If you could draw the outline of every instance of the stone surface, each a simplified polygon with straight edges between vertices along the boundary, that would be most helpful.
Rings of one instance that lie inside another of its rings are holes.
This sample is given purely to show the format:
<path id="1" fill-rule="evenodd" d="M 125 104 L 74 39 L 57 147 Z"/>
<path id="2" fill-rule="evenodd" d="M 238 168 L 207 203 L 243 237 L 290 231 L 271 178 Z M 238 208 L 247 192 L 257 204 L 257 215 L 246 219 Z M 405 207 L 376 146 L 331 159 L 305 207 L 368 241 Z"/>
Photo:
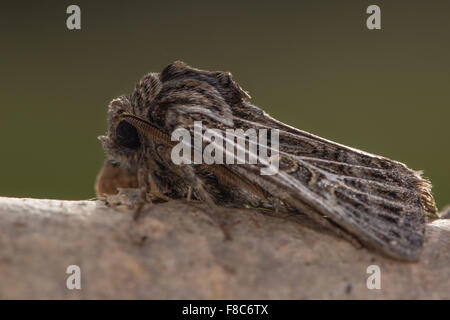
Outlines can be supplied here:
<path id="1" fill-rule="evenodd" d="M 419 263 L 406 263 L 392 260 L 362 248 L 358 248 L 318 227 L 301 215 L 268 214 L 254 210 L 220 209 L 218 213 L 197 202 L 173 201 L 167 203 L 146 206 L 138 220 L 133 220 L 133 211 L 125 206 L 108 207 L 102 201 L 72 201 L 0 198 L 0 298 L 65 299 L 131 298 L 144 299 L 328 299 L 388 299 L 392 298 L 409 299 L 450 298 L 450 220 L 441 219 L 427 225 L 426 241 Z M 78 265 L 81 269 L 81 290 L 68 290 L 66 286 L 66 270 L 69 265 Z M 369 290 L 366 285 L 368 265 L 379 265 L 381 272 L 381 290 Z M 228 230 L 232 240 L 225 240 L 223 229 Z"/>

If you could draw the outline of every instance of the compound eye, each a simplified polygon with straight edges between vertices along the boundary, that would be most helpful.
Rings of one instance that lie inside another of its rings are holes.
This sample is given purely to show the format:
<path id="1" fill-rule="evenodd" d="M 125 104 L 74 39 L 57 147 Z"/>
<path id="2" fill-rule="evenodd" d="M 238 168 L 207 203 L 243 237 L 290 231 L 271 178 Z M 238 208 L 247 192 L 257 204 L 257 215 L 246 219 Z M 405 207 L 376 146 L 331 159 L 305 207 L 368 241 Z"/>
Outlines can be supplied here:
<path id="1" fill-rule="evenodd" d="M 133 149 L 137 149 L 140 145 L 140 141 L 138 132 L 136 128 L 125 120 L 122 120 L 118 125 L 116 128 L 116 137 L 119 144 L 127 148 Z"/>

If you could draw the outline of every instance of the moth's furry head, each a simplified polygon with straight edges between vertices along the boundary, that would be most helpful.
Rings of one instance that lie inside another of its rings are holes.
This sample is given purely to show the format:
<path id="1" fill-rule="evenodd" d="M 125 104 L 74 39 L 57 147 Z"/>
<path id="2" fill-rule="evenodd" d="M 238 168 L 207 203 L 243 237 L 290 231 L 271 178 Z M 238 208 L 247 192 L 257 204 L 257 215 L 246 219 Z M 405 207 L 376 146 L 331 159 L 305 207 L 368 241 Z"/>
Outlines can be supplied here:
<path id="1" fill-rule="evenodd" d="M 139 148 L 142 148 L 142 138 L 135 128 L 121 118 L 121 115 L 125 113 L 133 113 L 133 107 L 128 96 L 121 96 L 110 102 L 108 110 L 108 131 L 106 136 L 100 136 L 99 138 L 108 157 L 109 158 L 114 160 L 129 167 L 137 164 L 137 157 Z"/>
<path id="2" fill-rule="evenodd" d="M 131 114 L 145 119 L 147 116 L 148 108 L 161 89 L 161 82 L 158 74 L 150 73 L 141 78 L 131 96 L 122 96 L 110 102 L 108 110 L 108 131 L 107 136 L 98 137 L 102 142 L 104 149 L 110 158 L 129 167 L 137 164 L 140 149 L 144 146 L 149 143 L 148 139 L 142 136 L 133 125 L 121 118 L 124 113 Z"/>
<path id="3" fill-rule="evenodd" d="M 137 84 L 131 96 L 130 100 L 132 107 L 132 113 L 137 116 L 143 118 L 147 118 L 148 109 L 149 107 L 161 90 L 162 84 L 158 73 L 149 73 L 141 78 Z"/>

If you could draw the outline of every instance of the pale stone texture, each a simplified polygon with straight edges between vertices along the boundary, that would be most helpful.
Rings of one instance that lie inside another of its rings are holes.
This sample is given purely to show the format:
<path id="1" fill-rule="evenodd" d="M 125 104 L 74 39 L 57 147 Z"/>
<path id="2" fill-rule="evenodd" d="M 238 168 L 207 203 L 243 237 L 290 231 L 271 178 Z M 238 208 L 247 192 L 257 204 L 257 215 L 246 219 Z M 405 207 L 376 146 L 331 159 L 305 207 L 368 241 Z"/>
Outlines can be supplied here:
<path id="1" fill-rule="evenodd" d="M 257 299 L 377 299 L 406 298 L 419 299 L 450 298 L 450 220 L 441 219 L 427 225 L 426 241 L 419 263 L 406 263 L 392 260 L 362 248 L 358 248 L 318 227 L 301 215 L 276 215 L 250 210 L 218 209 L 222 213 L 212 212 L 206 205 L 195 202 L 175 201 L 146 207 L 138 220 L 133 221 L 133 211 L 124 206 L 107 207 L 102 201 L 72 201 L 0 198 L 0 298 L 63 299 Z M 81 290 L 67 290 L 66 285 L 66 267 L 77 264 L 81 269 Z M 366 288 L 367 267 L 374 264 L 381 268 L 381 290 L 370 290 Z M 232 240 L 224 240 L 224 228 L 230 233 Z"/>

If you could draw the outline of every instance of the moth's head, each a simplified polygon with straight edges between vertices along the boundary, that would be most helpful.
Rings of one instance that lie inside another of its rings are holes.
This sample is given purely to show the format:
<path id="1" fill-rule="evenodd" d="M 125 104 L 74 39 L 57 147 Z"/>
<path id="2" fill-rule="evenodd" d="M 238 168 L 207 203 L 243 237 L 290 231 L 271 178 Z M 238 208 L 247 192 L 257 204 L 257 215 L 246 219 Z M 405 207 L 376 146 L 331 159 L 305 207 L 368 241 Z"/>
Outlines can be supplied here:
<path id="1" fill-rule="evenodd" d="M 106 136 L 99 137 L 109 158 L 129 166 L 135 165 L 143 145 L 149 142 L 137 129 L 131 122 L 126 120 L 124 115 L 131 115 L 146 120 L 148 111 L 154 99 L 161 89 L 161 84 L 158 74 L 150 73 L 140 79 L 133 92 L 130 96 L 122 96 L 110 102 L 108 110 L 108 132 Z"/>
<path id="2" fill-rule="evenodd" d="M 129 98 L 125 96 L 122 96 L 111 101 L 108 110 L 108 131 L 106 136 L 100 136 L 99 139 L 102 143 L 103 147 L 109 158 L 128 166 L 136 165 L 140 149 L 141 150 L 143 141 L 137 129 L 130 123 L 124 119 L 123 115 L 133 113 L 133 108 Z"/>

